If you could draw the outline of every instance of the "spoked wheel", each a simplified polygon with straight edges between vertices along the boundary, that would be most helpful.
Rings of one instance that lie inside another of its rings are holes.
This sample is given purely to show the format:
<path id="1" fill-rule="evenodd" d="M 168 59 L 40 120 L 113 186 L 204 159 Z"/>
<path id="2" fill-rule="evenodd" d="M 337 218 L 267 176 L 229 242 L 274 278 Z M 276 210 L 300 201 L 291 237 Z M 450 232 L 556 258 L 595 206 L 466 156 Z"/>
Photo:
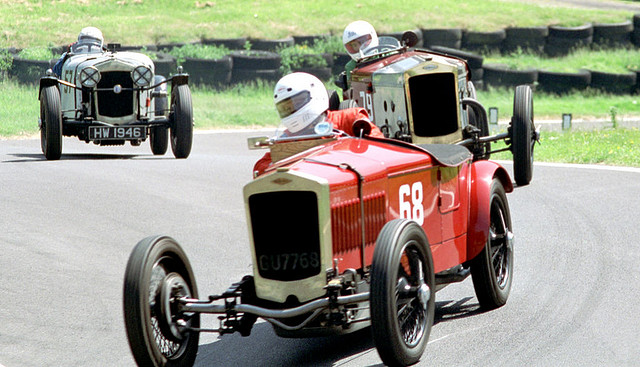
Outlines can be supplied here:
<path id="1" fill-rule="evenodd" d="M 487 242 L 481 253 L 474 258 L 471 265 L 471 272 L 476 295 L 481 307 L 485 309 L 495 309 L 505 304 L 509 296 L 513 277 L 513 235 L 509 208 L 504 188 L 498 179 L 494 179 L 491 188 L 490 213 L 490 226 Z"/>
<path id="2" fill-rule="evenodd" d="M 199 333 L 188 328 L 200 328 L 200 314 L 186 314 L 179 312 L 175 299 L 183 297 L 198 298 L 195 280 L 191 267 L 185 254 L 179 245 L 170 237 L 155 236 L 146 238 L 138 243 L 131 254 L 127 266 L 123 291 L 125 324 L 130 347 L 138 366 L 192 366 L 197 354 Z"/>
<path id="3" fill-rule="evenodd" d="M 150 135 L 150 142 L 152 153 L 155 155 L 164 155 L 168 148 L 168 128 L 164 126 L 156 126 L 151 128 Z M 166 117 L 168 110 L 168 99 L 166 95 L 166 83 L 157 86 L 153 91 L 158 93 L 160 96 L 154 98 L 155 106 L 155 117 Z M 161 76 L 154 76 L 154 85 L 164 81 L 166 79 Z"/>
<path id="4" fill-rule="evenodd" d="M 431 254 L 427 239 L 421 227 L 415 222 L 404 219 L 398 219 L 385 224 L 377 240 L 372 266 L 370 306 L 373 338 L 380 357 L 385 364 L 391 366 L 407 366 L 419 361 L 427 344 L 434 318 L 435 306 L 435 279 Z"/>
<path id="5" fill-rule="evenodd" d="M 170 130 L 172 152 L 176 158 L 187 158 L 191 151 L 193 136 L 193 114 L 191 93 L 188 85 L 184 84 L 178 86 L 172 90 L 171 108 L 173 121 Z"/>
<path id="6" fill-rule="evenodd" d="M 533 166 L 533 151 L 536 140 L 535 135 L 532 92 L 528 85 L 522 85 L 516 87 L 514 99 L 514 111 L 511 126 L 511 131 L 512 149 L 514 164 L 514 176 L 516 183 L 520 186 L 529 184 L 532 178 Z"/>
<path id="7" fill-rule="evenodd" d="M 41 124 L 40 128 L 41 142 L 41 148 L 47 160 L 57 160 L 61 157 L 62 145 L 62 121 L 60 95 L 58 88 L 54 86 L 43 87 L 40 93 L 40 112 Z"/>

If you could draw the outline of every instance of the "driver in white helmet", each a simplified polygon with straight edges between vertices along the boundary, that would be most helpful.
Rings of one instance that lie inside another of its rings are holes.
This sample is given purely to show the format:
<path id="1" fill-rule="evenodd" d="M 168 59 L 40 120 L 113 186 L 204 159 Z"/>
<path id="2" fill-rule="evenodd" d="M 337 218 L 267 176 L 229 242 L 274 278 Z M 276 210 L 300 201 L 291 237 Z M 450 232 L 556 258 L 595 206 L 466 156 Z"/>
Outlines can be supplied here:
<path id="1" fill-rule="evenodd" d="M 68 46 L 68 48 L 56 63 L 53 68 L 53 72 L 59 77 L 61 77 L 62 66 L 68 57 L 73 54 L 84 53 L 103 52 L 105 51 L 103 34 L 97 27 L 84 27 L 79 34 L 77 41 Z"/>
<path id="2" fill-rule="evenodd" d="M 369 120 L 368 114 L 364 108 L 359 107 L 333 111 L 329 111 L 328 93 L 322 81 L 310 74 L 301 72 L 296 72 L 287 75 L 280 79 L 274 89 L 274 102 L 284 128 L 279 137 L 301 136 L 308 135 L 325 135 L 337 129 L 353 136 L 367 135 L 377 137 L 384 137 L 379 128 Z M 254 166 L 254 173 L 261 174 L 271 165 L 271 156 L 268 151 Z"/>
<path id="3" fill-rule="evenodd" d="M 347 53 L 351 56 L 351 60 L 346 64 L 345 69 L 347 80 L 347 88 L 349 87 L 351 76 L 351 71 L 355 68 L 358 61 L 364 57 L 364 52 L 369 48 L 377 46 L 379 42 L 377 34 L 373 26 L 369 23 L 363 20 L 359 20 L 348 24 L 343 33 L 343 43 Z"/>

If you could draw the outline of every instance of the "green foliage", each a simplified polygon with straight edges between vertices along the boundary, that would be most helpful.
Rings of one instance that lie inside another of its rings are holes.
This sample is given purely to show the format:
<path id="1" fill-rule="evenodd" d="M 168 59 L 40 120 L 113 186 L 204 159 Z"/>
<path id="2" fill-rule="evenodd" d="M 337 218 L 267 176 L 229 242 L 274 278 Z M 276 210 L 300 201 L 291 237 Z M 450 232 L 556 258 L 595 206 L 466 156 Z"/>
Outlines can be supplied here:
<path id="1" fill-rule="evenodd" d="M 340 37 L 334 36 L 319 37 L 311 45 L 307 42 L 289 47 L 279 49 L 278 52 L 281 56 L 281 70 L 283 74 L 287 74 L 293 70 L 303 68 L 307 68 L 328 67 L 328 62 L 324 55 L 333 55 L 334 52 L 344 52 L 344 47 Z"/>
<path id="2" fill-rule="evenodd" d="M 174 47 L 167 52 L 176 58 L 178 65 L 183 64 L 186 58 L 209 59 L 220 59 L 229 54 L 230 50 L 224 46 L 193 44 L 186 44 L 180 47 Z"/>
<path id="3" fill-rule="evenodd" d="M 9 51 L 2 49 L 0 49 L 0 73 L 6 72 L 7 71 L 11 68 L 13 60 L 13 58 Z"/>
<path id="4" fill-rule="evenodd" d="M 31 48 L 26 48 L 20 51 L 17 56 L 20 58 L 28 60 L 34 60 L 39 61 L 50 60 L 58 57 L 55 55 L 49 47 L 29 47 Z"/>
<path id="5" fill-rule="evenodd" d="M 149 50 L 148 49 L 146 46 L 143 46 L 141 50 L 137 51 L 147 56 L 152 60 L 157 60 L 158 58 L 157 53 Z"/>
<path id="6" fill-rule="evenodd" d="M 279 53 L 281 56 L 281 70 L 283 74 L 287 74 L 296 69 L 304 68 L 327 67 L 328 64 L 326 59 L 321 54 L 317 54 L 314 50 L 306 45 L 294 45 L 294 46 L 281 49 Z"/>

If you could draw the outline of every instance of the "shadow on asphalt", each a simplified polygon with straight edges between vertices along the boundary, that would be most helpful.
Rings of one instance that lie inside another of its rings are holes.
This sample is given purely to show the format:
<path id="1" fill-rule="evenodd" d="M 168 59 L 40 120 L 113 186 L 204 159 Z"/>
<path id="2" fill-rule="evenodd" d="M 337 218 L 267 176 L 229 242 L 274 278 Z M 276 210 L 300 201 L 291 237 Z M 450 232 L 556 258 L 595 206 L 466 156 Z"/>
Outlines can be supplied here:
<path id="1" fill-rule="evenodd" d="M 317 366 L 324 367 L 335 366 L 338 361 L 343 364 L 362 355 L 370 353 L 377 353 L 370 332 L 370 327 L 347 335 L 298 339 L 279 338 L 268 323 L 264 322 L 255 325 L 249 337 L 242 337 L 238 334 L 226 335 L 220 337 L 218 341 L 204 345 L 200 345 L 195 366 L 209 366 L 213 365 L 236 366 Z M 384 364 L 376 364 L 369 367 L 382 366 Z"/>
<path id="2" fill-rule="evenodd" d="M 89 153 L 69 153 L 67 154 L 62 154 L 60 160 L 116 160 L 139 159 L 176 159 L 171 156 L 137 155 L 139 154 L 111 154 Z M 19 153 L 17 154 L 9 154 L 9 155 L 20 159 L 6 160 L 2 163 L 38 162 L 41 161 L 47 161 L 43 154 L 27 154 Z"/>
<path id="3" fill-rule="evenodd" d="M 291 339 L 278 337 L 268 323 L 262 322 L 255 325 L 249 337 L 243 337 L 236 333 L 222 336 L 216 341 L 208 344 L 200 345 L 196 365 L 201 367 L 215 365 L 258 366 L 317 366 L 326 367 L 347 364 L 358 365 L 357 358 L 366 354 L 377 353 L 371 334 L 371 329 L 367 328 L 347 335 L 300 339 Z M 474 297 L 466 297 L 459 300 L 436 301 L 434 325 L 480 314 L 484 312 L 477 302 L 470 302 Z M 380 363 L 368 367 L 384 366 Z"/>

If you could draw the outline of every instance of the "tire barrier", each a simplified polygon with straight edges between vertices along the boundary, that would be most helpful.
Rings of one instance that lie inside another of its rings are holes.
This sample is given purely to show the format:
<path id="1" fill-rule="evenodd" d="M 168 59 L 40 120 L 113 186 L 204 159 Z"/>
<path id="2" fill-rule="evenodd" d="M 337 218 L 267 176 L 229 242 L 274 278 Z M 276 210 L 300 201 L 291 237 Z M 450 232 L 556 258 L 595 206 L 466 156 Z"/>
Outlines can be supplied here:
<path id="1" fill-rule="evenodd" d="M 40 78 L 45 75 L 47 70 L 53 67 L 53 66 L 57 61 L 57 59 L 45 60 L 31 60 L 23 59 L 15 55 L 14 54 L 11 68 L 9 71 L 9 75 L 17 80 L 21 83 L 26 84 L 33 84 L 38 83 Z"/>
<path id="2" fill-rule="evenodd" d="M 294 40 L 292 36 L 280 39 L 250 39 L 248 40 L 251 45 L 251 50 L 268 51 L 275 52 L 282 48 L 288 47 L 292 47 L 294 44 Z"/>
<path id="3" fill-rule="evenodd" d="M 554 72 L 542 70 L 513 70 L 495 65 L 483 65 L 483 56 L 475 51 L 491 50 L 506 53 L 520 49 L 538 54 L 543 53 L 549 56 L 564 56 L 574 49 L 582 47 L 628 47 L 629 43 L 640 47 L 640 12 L 630 20 L 618 23 L 598 23 L 572 27 L 557 26 L 511 27 L 491 32 L 464 31 L 460 28 L 414 29 L 424 47 L 440 53 L 465 59 L 469 65 L 471 78 L 479 90 L 484 86 L 509 86 L 513 83 L 520 84 L 529 84 L 537 82 L 538 89 L 555 93 L 560 93 L 592 87 L 611 93 L 640 93 L 640 70 L 619 74 L 596 71 L 581 70 L 573 73 Z M 210 60 L 189 59 L 184 66 L 194 83 L 217 86 L 254 81 L 260 79 L 275 81 L 280 78 L 281 56 L 274 51 L 280 48 L 303 44 L 313 45 L 316 41 L 331 35 L 299 35 L 278 39 L 250 39 L 245 37 L 216 39 L 202 39 L 201 44 L 223 46 L 233 51 L 217 65 L 206 65 Z M 25 60 L 15 56 L 20 50 L 12 47 L 6 49 L 12 56 L 13 67 L 4 71 L 0 78 L 10 77 L 22 83 L 36 83 L 57 60 L 41 61 Z M 176 59 L 160 50 L 183 46 L 184 42 L 141 46 L 121 46 L 118 50 L 145 50 L 155 52 L 158 57 L 154 61 L 156 74 L 168 77 L 177 71 Z M 324 80 L 328 80 L 343 71 L 350 58 L 346 52 L 335 52 L 329 55 L 323 55 L 328 62 L 326 67 L 315 65 L 303 65 L 293 70 L 308 72 Z M 404 31 L 381 34 L 400 39 Z M 68 46 L 52 47 L 55 54 L 63 53 Z M 251 43 L 251 51 L 246 51 L 247 42 Z"/>
<path id="4" fill-rule="evenodd" d="M 294 45 L 302 45 L 306 44 L 310 46 L 315 45 L 316 41 L 328 38 L 332 35 L 328 34 L 324 34 L 322 35 L 296 35 L 292 36 L 294 40 Z"/>
<path id="5" fill-rule="evenodd" d="M 553 72 L 554 71 L 538 70 L 538 88 L 544 91 L 557 94 L 563 94 L 575 90 L 584 90 L 591 85 L 591 73 L 587 70 L 580 70 L 575 73 Z"/>
<path id="6" fill-rule="evenodd" d="M 546 42 L 549 32 L 549 28 L 546 26 L 541 26 L 537 27 L 521 27 L 505 28 L 505 39 L 503 43 L 503 52 L 511 52 L 515 51 L 519 48 L 525 51 L 529 51 L 538 54 L 543 53 Z"/>
<path id="7" fill-rule="evenodd" d="M 462 38 L 462 48 L 473 51 L 482 51 L 490 53 L 495 52 L 500 52 L 502 48 L 502 44 L 506 37 L 506 33 L 505 30 L 499 30 L 488 32 L 472 31 L 464 31 Z"/>
<path id="8" fill-rule="evenodd" d="M 171 75 L 177 72 L 177 63 L 175 58 L 171 55 L 159 51 L 156 55 L 156 59 L 153 60 L 155 68 L 155 74 L 163 76 L 167 78 Z"/>
<path id="9" fill-rule="evenodd" d="M 461 58 L 467 61 L 470 69 L 479 69 L 483 67 L 483 62 L 484 58 L 480 55 L 475 53 L 441 46 L 432 46 L 430 50 L 440 53 Z"/>
<path id="10" fill-rule="evenodd" d="M 632 43 L 637 46 L 640 46 L 640 14 L 635 14 L 633 17 L 632 21 L 633 25 L 632 39 Z"/>
<path id="11" fill-rule="evenodd" d="M 239 38 L 213 39 L 203 39 L 201 43 L 205 45 L 211 45 L 220 47 L 221 46 L 225 47 L 231 50 L 243 50 L 248 40 L 246 37 L 241 37 Z"/>
<path id="12" fill-rule="evenodd" d="M 248 51 L 245 50 L 241 51 L 233 51 L 229 54 L 232 60 L 231 84 L 248 83 L 260 80 L 271 82 L 277 81 L 281 76 L 280 65 L 281 67 L 281 56 L 275 52 L 254 50 Z"/>
<path id="13" fill-rule="evenodd" d="M 345 70 L 346 65 L 351 59 L 350 55 L 345 52 L 339 52 L 341 53 L 335 52 L 337 53 L 333 53 L 333 64 L 332 68 L 333 74 L 337 75 L 338 74 Z"/>
<path id="14" fill-rule="evenodd" d="M 232 58 L 228 56 L 225 56 L 219 59 L 207 59 L 191 58 L 187 57 L 182 65 L 184 69 L 189 75 L 189 82 L 197 85 L 219 87 L 227 85 L 231 82 L 232 72 Z"/>
<path id="15" fill-rule="evenodd" d="M 297 67 L 292 67 L 292 71 L 299 72 L 305 72 L 311 74 L 324 81 L 331 80 L 333 75 L 332 67 L 334 62 L 333 59 L 333 54 L 326 53 L 321 55 L 314 54 L 300 55 L 296 55 L 296 63 Z"/>
<path id="16" fill-rule="evenodd" d="M 485 87 L 487 86 L 502 87 L 513 87 L 526 84 L 527 85 L 534 86 L 534 85 L 538 79 L 538 70 L 534 69 L 518 70 L 509 69 L 507 65 L 499 64 L 485 64 L 483 67 L 484 71 L 484 75 L 483 79 Z"/>
<path id="17" fill-rule="evenodd" d="M 569 54 L 573 50 L 578 48 L 590 46 L 593 41 L 593 24 L 587 24 L 581 26 L 573 27 L 549 26 L 549 33 L 544 50 L 547 55 L 552 57 L 565 56 Z"/>
<path id="18" fill-rule="evenodd" d="M 637 76 L 635 72 L 621 73 L 611 73 L 591 70 L 591 80 L 590 87 L 612 94 L 629 94 L 633 92 L 636 87 Z"/>
<path id="19" fill-rule="evenodd" d="M 462 29 L 458 28 L 451 28 L 449 29 L 421 29 L 423 40 L 423 47 L 430 48 L 434 46 L 439 46 L 451 48 L 456 49 L 460 49 L 462 42 Z"/>
<path id="20" fill-rule="evenodd" d="M 631 35 L 634 29 L 632 21 L 626 21 L 627 22 L 609 24 L 597 23 L 593 25 L 593 45 L 612 48 L 627 45 L 631 42 Z"/>

